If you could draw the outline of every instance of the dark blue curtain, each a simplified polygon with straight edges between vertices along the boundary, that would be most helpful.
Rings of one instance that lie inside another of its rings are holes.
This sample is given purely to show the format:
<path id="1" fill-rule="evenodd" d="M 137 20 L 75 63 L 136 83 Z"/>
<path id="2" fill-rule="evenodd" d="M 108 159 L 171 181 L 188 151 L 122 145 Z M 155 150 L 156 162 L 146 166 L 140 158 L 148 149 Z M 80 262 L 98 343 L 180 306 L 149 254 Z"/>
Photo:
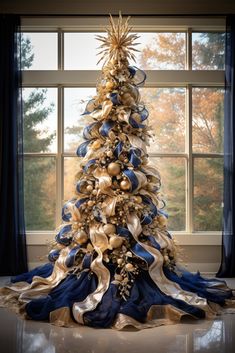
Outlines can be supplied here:
<path id="1" fill-rule="evenodd" d="M 27 271 L 27 263 L 26 242 L 24 216 L 23 172 L 23 128 L 21 82 L 20 51 L 20 16 L 16 15 L 7 15 L 1 14 L 0 17 L 0 275 L 15 275 Z"/>
<path id="2" fill-rule="evenodd" d="M 235 177 L 234 169 L 235 165 L 234 156 L 234 146 L 235 132 L 234 128 L 235 116 L 235 79 L 234 75 L 235 65 L 235 15 L 228 15 L 226 21 L 226 38 L 225 61 L 225 95 L 224 138 L 224 200 L 223 227 L 222 250 L 222 260 L 220 268 L 217 274 L 217 277 L 235 277 L 235 244 L 234 221 L 235 204 L 234 201 L 235 194 L 234 193 L 234 175 Z"/>

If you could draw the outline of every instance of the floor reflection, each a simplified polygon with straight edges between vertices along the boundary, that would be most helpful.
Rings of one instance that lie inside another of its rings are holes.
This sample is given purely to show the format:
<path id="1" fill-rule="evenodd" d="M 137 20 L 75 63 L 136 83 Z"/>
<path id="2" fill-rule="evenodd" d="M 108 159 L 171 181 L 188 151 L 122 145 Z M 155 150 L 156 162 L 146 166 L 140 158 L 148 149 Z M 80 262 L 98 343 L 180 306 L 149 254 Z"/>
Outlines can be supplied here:
<path id="1" fill-rule="evenodd" d="M 0 314 L 1 328 L 0 333 L 1 351 L 5 353 L 37 353 L 41 352 L 46 353 L 72 353 L 76 352 L 83 353 L 144 353 L 160 352 L 163 353 L 189 353 L 193 352 L 198 353 L 207 352 L 220 353 L 224 351 L 229 352 L 233 352 L 235 341 L 234 335 L 235 331 L 235 314 L 226 314 L 212 321 L 206 320 L 195 321 L 187 320 L 180 324 L 136 331 L 119 331 L 108 329 L 95 329 L 87 327 L 79 326 L 75 328 L 63 328 L 54 326 L 44 322 L 37 322 L 29 320 L 21 320 L 19 317 L 5 309 L 0 308 Z"/>

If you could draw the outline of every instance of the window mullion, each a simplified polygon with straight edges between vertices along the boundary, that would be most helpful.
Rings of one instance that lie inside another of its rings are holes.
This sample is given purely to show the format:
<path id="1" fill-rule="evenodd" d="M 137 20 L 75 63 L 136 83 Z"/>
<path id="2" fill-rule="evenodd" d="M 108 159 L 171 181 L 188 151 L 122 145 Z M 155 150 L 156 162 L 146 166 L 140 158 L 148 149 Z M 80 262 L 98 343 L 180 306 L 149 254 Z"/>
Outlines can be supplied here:
<path id="1" fill-rule="evenodd" d="M 188 28 L 186 35 L 186 69 L 188 70 L 192 70 L 192 28 Z"/>
<path id="2" fill-rule="evenodd" d="M 61 222 L 61 210 L 63 195 L 63 159 L 62 155 L 63 151 L 63 87 L 59 86 L 58 89 L 58 109 L 57 130 L 57 153 L 56 174 L 56 226 L 58 227 Z"/>
<path id="3" fill-rule="evenodd" d="M 193 169 L 192 146 L 192 85 L 187 85 L 186 96 L 186 149 L 188 156 L 187 162 L 186 183 L 186 231 L 190 233 L 192 233 L 193 227 Z"/>

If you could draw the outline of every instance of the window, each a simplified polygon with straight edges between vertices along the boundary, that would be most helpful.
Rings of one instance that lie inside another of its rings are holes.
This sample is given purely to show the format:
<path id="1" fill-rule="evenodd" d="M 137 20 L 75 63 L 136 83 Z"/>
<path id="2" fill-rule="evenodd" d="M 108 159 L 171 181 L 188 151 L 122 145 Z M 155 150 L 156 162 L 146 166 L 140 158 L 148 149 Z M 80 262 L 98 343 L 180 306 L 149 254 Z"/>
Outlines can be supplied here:
<path id="1" fill-rule="evenodd" d="M 146 71 L 147 77 L 145 86 L 140 89 L 141 98 L 149 111 L 149 122 L 156 137 L 148 148 L 149 158 L 159 169 L 162 179 L 162 192 L 166 202 L 166 210 L 169 214 L 169 229 L 185 244 L 210 244 L 212 238 L 219 242 L 222 220 L 223 164 L 223 125 L 224 71 L 224 18 L 159 18 L 131 17 L 132 29 L 140 35 L 136 63 L 131 63 Z M 95 94 L 96 81 L 100 74 L 101 64 L 97 65 L 97 48 L 100 44 L 94 37 L 99 32 L 103 32 L 108 23 L 108 18 L 38 18 L 37 21 L 28 17 L 22 20 L 23 32 L 23 70 L 25 185 L 26 226 L 28 235 L 43 234 L 48 237 L 61 222 L 61 208 L 64 202 L 72 196 L 74 190 L 76 169 L 79 161 L 75 154 L 77 146 L 82 142 L 82 130 L 89 121 L 80 115 L 83 111 L 87 100 Z"/>

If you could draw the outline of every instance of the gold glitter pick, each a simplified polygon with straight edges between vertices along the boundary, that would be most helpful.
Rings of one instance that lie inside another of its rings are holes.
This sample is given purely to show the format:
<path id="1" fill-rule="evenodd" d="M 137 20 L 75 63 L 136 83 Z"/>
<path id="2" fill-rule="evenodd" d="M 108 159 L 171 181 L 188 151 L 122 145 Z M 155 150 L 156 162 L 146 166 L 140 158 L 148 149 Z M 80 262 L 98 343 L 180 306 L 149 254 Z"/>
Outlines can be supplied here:
<path id="1" fill-rule="evenodd" d="M 103 60 L 105 60 L 103 66 L 108 60 L 113 60 L 118 62 L 125 61 L 132 58 L 135 62 L 135 56 L 133 52 L 141 52 L 133 47 L 141 43 L 134 43 L 135 40 L 140 37 L 136 34 L 130 34 L 132 29 L 129 25 L 130 15 L 127 18 L 125 22 L 122 17 L 120 10 L 119 12 L 119 16 L 116 26 L 112 16 L 110 13 L 109 23 L 110 21 L 110 27 L 105 28 L 109 36 L 105 37 L 97 34 L 96 39 L 103 43 L 98 47 L 103 49 L 95 55 L 103 55 L 97 63 L 97 65 Z"/>

